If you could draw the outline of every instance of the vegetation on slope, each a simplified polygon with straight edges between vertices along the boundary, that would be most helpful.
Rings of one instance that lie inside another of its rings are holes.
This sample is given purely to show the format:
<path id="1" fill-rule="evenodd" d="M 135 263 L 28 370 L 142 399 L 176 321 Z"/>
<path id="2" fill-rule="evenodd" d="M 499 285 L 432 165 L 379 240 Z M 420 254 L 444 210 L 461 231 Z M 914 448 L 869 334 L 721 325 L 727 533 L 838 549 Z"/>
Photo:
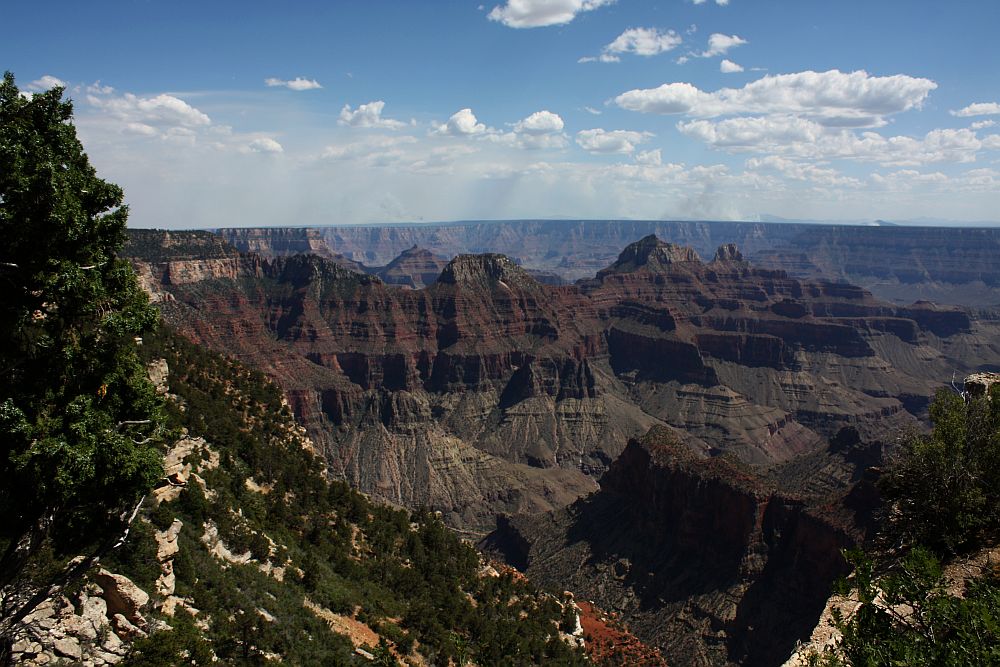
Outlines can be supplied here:
<path id="1" fill-rule="evenodd" d="M 853 615 L 835 614 L 835 623 L 843 638 L 826 655 L 813 655 L 814 664 L 866 666 L 931 665 L 1000 665 L 1000 565 L 983 550 L 997 545 L 1000 534 L 1000 386 L 995 386 L 990 397 L 973 398 L 967 402 L 952 393 L 941 392 L 931 406 L 932 434 L 910 438 L 879 483 L 887 506 L 879 543 L 867 553 L 858 550 L 849 555 L 855 571 L 841 592 L 855 595 L 860 605 Z M 960 565 L 973 576 L 949 576 Z"/>
<path id="2" fill-rule="evenodd" d="M 205 485 L 191 479 L 176 500 L 143 510 L 150 526 L 136 532 L 110 565 L 149 590 L 159 573 L 152 529 L 163 529 L 179 518 L 183 523 L 174 565 L 177 595 L 188 599 L 208 627 L 200 630 L 180 607 L 172 620 L 174 633 L 158 633 L 136 644 L 129 665 L 162 664 L 210 651 L 225 661 L 252 665 L 277 656 L 291 664 L 353 664 L 353 647 L 305 605 L 313 604 L 368 625 L 383 639 L 383 647 L 371 647 L 386 665 L 418 653 L 433 664 L 581 664 L 583 655 L 559 639 L 557 627 L 566 625 L 562 604 L 511 574 L 481 577 L 479 556 L 428 512 L 409 513 L 372 503 L 343 483 L 326 481 L 320 461 L 303 443 L 277 388 L 261 375 L 164 331 L 145 339 L 141 349 L 148 360 L 165 359 L 169 367 L 168 423 L 172 429 L 205 438 L 219 457 L 219 466 L 201 472 Z M 212 555 L 202 542 L 206 524 L 215 524 L 226 547 L 234 554 L 249 552 L 252 557 L 246 564 L 227 563 Z M 267 562 L 286 569 L 281 582 L 261 570 Z"/>

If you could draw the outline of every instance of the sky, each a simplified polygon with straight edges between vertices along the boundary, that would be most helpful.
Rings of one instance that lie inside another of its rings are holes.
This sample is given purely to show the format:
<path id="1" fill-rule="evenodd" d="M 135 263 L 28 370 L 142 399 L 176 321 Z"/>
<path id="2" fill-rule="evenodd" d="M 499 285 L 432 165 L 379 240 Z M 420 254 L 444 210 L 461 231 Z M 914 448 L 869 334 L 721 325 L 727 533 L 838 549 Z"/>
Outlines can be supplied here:
<path id="1" fill-rule="evenodd" d="M 7 2 L 0 65 L 13 72 L 22 91 L 41 91 L 60 84 L 74 103 L 77 131 L 99 175 L 124 187 L 133 227 L 188 228 L 543 218 L 906 220 L 1000 223 L 1000 13 L 998 0 L 576 0 L 287 2 L 155 0 Z"/>

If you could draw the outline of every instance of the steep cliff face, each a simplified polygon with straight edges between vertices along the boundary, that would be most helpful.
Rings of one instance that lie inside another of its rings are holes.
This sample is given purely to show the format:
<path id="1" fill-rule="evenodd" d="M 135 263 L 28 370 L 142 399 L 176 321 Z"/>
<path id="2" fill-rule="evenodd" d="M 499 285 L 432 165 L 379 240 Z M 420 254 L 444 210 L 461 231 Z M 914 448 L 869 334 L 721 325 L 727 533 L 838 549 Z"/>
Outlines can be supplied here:
<path id="1" fill-rule="evenodd" d="M 639 221 L 509 221 L 499 222 L 315 228 L 308 230 L 218 230 L 225 238 L 241 250 L 267 254 L 284 252 L 284 239 L 288 234 L 309 235 L 315 244 L 310 251 L 337 253 L 368 265 L 384 265 L 415 244 L 441 255 L 488 251 L 504 253 L 521 261 L 526 267 L 551 271 L 569 280 L 588 278 L 614 261 L 617 251 L 636 239 L 651 234 L 676 244 L 690 246 L 703 257 L 710 257 L 718 246 L 735 242 L 747 258 L 759 264 L 783 269 L 799 278 L 843 279 L 866 287 L 881 298 L 907 304 L 918 298 L 965 305 L 994 305 L 1000 303 L 1000 269 L 994 259 L 1000 248 L 1000 230 L 987 228 L 966 229 L 923 227 L 867 227 L 782 223 Z M 272 249 L 267 242 L 270 238 L 276 239 Z"/>
<path id="2" fill-rule="evenodd" d="M 279 381 L 298 417 L 325 452 L 332 473 L 381 498 L 407 506 L 426 506 L 442 511 L 453 525 L 476 531 L 492 528 L 495 513 L 549 510 L 589 492 L 628 439 L 657 424 L 675 427 L 694 452 L 727 452 L 750 464 L 775 465 L 818 451 L 844 426 L 853 426 L 866 438 L 905 427 L 918 415 L 943 376 L 1000 362 L 1000 351 L 980 323 L 959 310 L 919 304 L 900 309 L 848 284 L 793 279 L 783 271 L 753 267 L 734 246 L 724 246 L 705 264 L 694 251 L 648 237 L 628 247 L 593 279 L 570 286 L 542 285 L 513 260 L 501 255 L 460 255 L 446 265 L 432 286 L 405 290 L 318 256 L 265 257 L 233 254 L 207 260 L 161 252 L 135 256 L 137 267 L 157 294 L 165 317 L 192 339 L 247 361 Z M 224 262 L 217 271 L 198 269 L 203 261 Z"/>
<path id="3" fill-rule="evenodd" d="M 631 442 L 601 480 L 601 491 L 562 511 L 544 516 L 504 518 L 482 546 L 503 555 L 538 582 L 570 588 L 580 598 L 595 600 L 607 609 L 619 612 L 639 637 L 660 647 L 671 664 L 708 665 L 776 665 L 789 655 L 797 639 L 808 637 L 825 603 L 832 580 L 847 571 L 838 551 L 853 543 L 859 533 L 808 507 L 803 499 L 779 493 L 770 483 L 726 459 L 697 457 L 670 432 L 658 428 Z"/>

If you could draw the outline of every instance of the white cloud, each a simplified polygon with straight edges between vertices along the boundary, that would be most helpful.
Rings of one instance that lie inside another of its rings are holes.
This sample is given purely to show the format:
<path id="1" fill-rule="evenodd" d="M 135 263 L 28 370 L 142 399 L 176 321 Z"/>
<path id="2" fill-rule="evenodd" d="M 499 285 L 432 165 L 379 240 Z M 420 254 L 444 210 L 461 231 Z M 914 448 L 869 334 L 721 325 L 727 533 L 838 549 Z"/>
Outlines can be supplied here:
<path id="1" fill-rule="evenodd" d="M 660 148 L 648 151 L 641 151 L 635 155 L 635 160 L 637 164 L 654 166 L 658 166 L 662 164 L 662 157 Z"/>
<path id="2" fill-rule="evenodd" d="M 617 63 L 621 61 L 620 57 L 616 55 L 608 53 L 603 53 L 598 56 L 585 56 L 578 59 L 578 63 L 600 62 L 607 63 Z"/>
<path id="3" fill-rule="evenodd" d="M 714 33 L 710 35 L 708 43 L 708 49 L 700 54 L 701 57 L 713 57 L 727 54 L 730 49 L 747 44 L 748 41 L 736 35 L 727 35 L 719 33 Z"/>
<path id="4" fill-rule="evenodd" d="M 949 178 L 944 174 L 940 172 L 925 173 L 910 169 L 905 169 L 885 174 L 875 173 L 871 174 L 870 181 L 878 188 L 893 191 L 912 191 L 915 187 L 925 192 L 929 187 L 942 186 L 949 182 Z"/>
<path id="5" fill-rule="evenodd" d="M 145 123 L 133 122 L 129 122 L 124 127 L 123 131 L 127 134 L 139 136 L 157 136 L 160 132 L 155 128 Z"/>
<path id="6" fill-rule="evenodd" d="M 974 130 L 978 130 L 987 128 L 992 127 L 997 123 L 993 120 L 980 120 L 982 121 L 977 121 L 970 124 L 970 129 Z"/>
<path id="7" fill-rule="evenodd" d="M 267 87 L 285 87 L 294 91 L 302 91 L 322 88 L 322 85 L 314 79 L 308 79 L 301 77 L 296 77 L 295 79 L 287 80 L 272 77 L 264 80 Z"/>
<path id="8" fill-rule="evenodd" d="M 723 73 L 739 73 L 744 71 L 744 68 L 740 65 L 728 59 L 723 59 L 720 63 L 720 71 Z"/>
<path id="9" fill-rule="evenodd" d="M 139 97 L 129 92 L 123 95 L 115 97 L 88 95 L 86 99 L 89 104 L 119 120 L 127 123 L 140 124 L 156 128 L 192 128 L 205 127 L 211 124 L 209 116 L 175 96 L 162 94 L 151 97 Z"/>
<path id="10" fill-rule="evenodd" d="M 576 136 L 576 143 L 585 150 L 592 153 L 608 154 L 612 153 L 621 154 L 630 154 L 635 150 L 635 146 L 648 140 L 654 135 L 647 132 L 641 132 L 621 130 L 606 131 L 603 129 L 597 128 L 578 132 Z"/>
<path id="11" fill-rule="evenodd" d="M 952 115 L 960 117 L 967 117 L 983 115 L 1000 115 L 1000 103 L 991 102 L 985 103 L 973 103 L 959 110 L 950 112 Z"/>
<path id="12" fill-rule="evenodd" d="M 982 139 L 982 146 L 984 149 L 995 150 L 1000 150 L 1000 135 L 992 134 L 987 136 Z"/>
<path id="13" fill-rule="evenodd" d="M 327 160 L 338 161 L 356 161 L 367 167 L 386 167 L 403 161 L 418 142 L 415 137 L 405 135 L 401 136 L 371 136 L 344 144 L 330 145 L 324 149 L 320 157 Z"/>
<path id="14" fill-rule="evenodd" d="M 272 138 L 266 137 L 261 137 L 253 140 L 246 146 L 247 152 L 258 153 L 264 153 L 275 154 L 282 153 L 284 150 L 281 144 Z"/>
<path id="15" fill-rule="evenodd" d="M 503 5 L 498 5 L 493 8 L 488 15 L 489 20 L 500 22 L 509 27 L 516 28 L 531 28 L 565 24 L 570 22 L 580 13 L 590 11 L 614 2 L 614 0 L 509 0 Z"/>
<path id="16" fill-rule="evenodd" d="M 115 89 L 111 86 L 101 84 L 100 80 L 86 86 L 85 91 L 90 94 L 95 95 L 108 95 L 113 93 Z"/>
<path id="17" fill-rule="evenodd" d="M 793 180 L 812 182 L 827 187 L 862 187 L 862 182 L 856 178 L 843 176 L 838 170 L 818 166 L 814 164 L 798 162 L 777 156 L 769 156 L 762 158 L 750 158 L 746 164 L 747 168 L 754 171 L 773 171 Z"/>
<path id="18" fill-rule="evenodd" d="M 470 136 L 483 134 L 487 132 L 487 128 L 485 124 L 479 123 L 476 117 L 470 108 L 463 108 L 451 116 L 446 123 L 438 126 L 435 130 L 436 133 L 454 136 Z"/>
<path id="19" fill-rule="evenodd" d="M 598 58 L 590 57 L 581 58 L 578 62 L 588 62 L 598 60 L 602 62 L 619 62 L 619 54 L 631 53 L 640 56 L 651 57 L 672 50 L 681 44 L 684 40 L 675 31 L 671 30 L 662 31 L 656 28 L 630 28 L 621 33 L 617 38 L 602 49 L 602 53 Z"/>
<path id="20" fill-rule="evenodd" d="M 763 152 L 815 160 L 846 159 L 892 165 L 908 166 L 945 162 L 965 163 L 974 161 L 979 150 L 991 147 L 989 139 L 981 141 L 970 129 L 938 129 L 928 132 L 924 137 L 894 136 L 887 137 L 871 131 L 857 133 L 848 129 L 826 127 L 817 122 L 792 116 L 766 116 L 733 118 L 720 121 L 697 120 L 678 123 L 678 129 L 681 133 L 704 142 L 712 147 L 732 152 Z"/>
<path id="21" fill-rule="evenodd" d="M 726 6 L 729 4 L 729 0 L 715 0 L 715 3 L 720 6 Z M 692 0 L 693 4 L 698 5 L 705 4 L 708 0 Z"/>
<path id="22" fill-rule="evenodd" d="M 776 115 L 761 117 L 746 117 L 732 118 L 717 122 L 698 120 L 678 123 L 678 130 L 685 135 L 702 141 L 715 148 L 739 150 L 775 150 L 795 144 L 816 142 L 824 135 L 825 127 L 813 121 L 793 116 Z"/>
<path id="23" fill-rule="evenodd" d="M 364 104 L 359 105 L 356 110 L 352 110 L 349 104 L 345 104 L 340 113 L 338 123 L 347 126 L 365 128 L 379 128 L 396 130 L 408 126 L 405 122 L 381 117 L 385 103 L 382 99 Z"/>
<path id="24" fill-rule="evenodd" d="M 602 111 L 592 107 L 588 106 L 584 106 L 583 109 L 587 112 L 593 115 L 601 115 Z"/>
<path id="25" fill-rule="evenodd" d="M 46 91 L 56 87 L 66 87 L 66 83 L 62 80 L 54 76 L 47 74 L 27 84 L 27 88 L 34 91 Z"/>
<path id="26" fill-rule="evenodd" d="M 668 83 L 652 89 L 633 89 L 615 97 L 616 104 L 623 109 L 647 113 L 670 114 L 685 114 L 698 117 L 712 117 L 745 113 L 785 113 L 806 115 L 832 126 L 871 126 L 883 124 L 883 116 L 919 107 L 937 84 L 931 80 L 903 75 L 876 77 L 862 71 L 847 73 L 832 70 L 825 72 L 809 71 L 779 75 L 767 75 L 740 88 L 724 88 L 712 93 L 705 92 L 689 83 Z"/>
<path id="27" fill-rule="evenodd" d="M 537 136 L 561 132 L 564 127 L 564 123 L 560 116 L 547 110 L 543 110 L 534 113 L 522 120 L 517 122 L 514 127 L 515 132 L 521 134 L 535 135 Z"/>
<path id="28" fill-rule="evenodd" d="M 543 110 L 534 113 L 514 124 L 511 132 L 487 131 L 486 138 L 495 143 L 523 149 L 543 149 L 564 148 L 569 140 L 563 132 L 564 122 L 559 115 L 547 110 Z"/>

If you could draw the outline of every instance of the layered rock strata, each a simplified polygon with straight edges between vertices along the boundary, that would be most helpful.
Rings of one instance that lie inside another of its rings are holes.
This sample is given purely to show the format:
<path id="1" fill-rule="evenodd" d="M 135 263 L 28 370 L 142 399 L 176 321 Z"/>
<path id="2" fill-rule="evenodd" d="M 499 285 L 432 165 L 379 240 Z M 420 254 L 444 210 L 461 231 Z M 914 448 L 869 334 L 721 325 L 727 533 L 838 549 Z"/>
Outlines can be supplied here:
<path id="1" fill-rule="evenodd" d="M 502 255 L 460 255 L 449 262 L 434 283 L 424 289 L 401 289 L 318 256 L 263 257 L 251 254 L 219 257 L 233 272 L 201 272 L 199 280 L 175 281 L 177 259 L 167 250 L 136 257 L 137 269 L 153 277 L 164 316 L 190 338 L 251 363 L 280 382 L 296 415 L 326 456 L 330 472 L 385 501 L 440 510 L 452 525 L 477 532 L 490 529 L 497 513 L 548 511 L 596 489 L 595 480 L 621 452 L 625 442 L 655 425 L 674 427 L 692 452 L 728 453 L 749 464 L 772 466 L 824 451 L 827 440 L 848 425 L 867 439 L 908 426 L 946 376 L 998 362 L 1000 353 L 988 331 L 962 311 L 920 303 L 898 308 L 846 283 L 798 280 L 781 270 L 755 268 L 733 245 L 723 245 L 707 263 L 693 250 L 645 236 L 590 280 L 567 286 L 542 285 L 518 263 Z"/>
<path id="2" fill-rule="evenodd" d="M 798 639 L 808 638 L 826 602 L 832 581 L 847 571 L 839 552 L 860 537 L 857 529 L 840 514 L 811 507 L 805 498 L 780 492 L 771 483 L 727 457 L 697 457 L 670 432 L 658 428 L 631 442 L 601 480 L 601 491 L 563 510 L 542 516 L 502 518 L 482 547 L 506 558 L 543 585 L 562 585 L 620 615 L 641 639 L 660 648 L 670 664 L 707 665 L 778 665 L 790 654 Z"/>
<path id="3" fill-rule="evenodd" d="M 861 226 L 755 222 L 701 222 L 671 221 L 523 220 L 515 221 L 377 226 L 336 226 L 305 229 L 223 229 L 218 232 L 240 250 L 274 256 L 291 251 L 339 254 L 368 265 L 384 265 L 414 244 L 448 258 L 458 253 L 499 252 L 509 255 L 531 269 L 551 271 L 568 280 L 589 277 L 615 260 L 618 250 L 638 238 L 653 234 L 662 239 L 694 248 L 702 257 L 710 257 L 719 245 L 736 242 L 750 261 L 785 270 L 794 277 L 846 280 L 864 286 L 883 299 L 907 304 L 918 298 L 972 306 L 1000 304 L 1000 265 L 994 260 L 1000 250 L 1000 229 L 988 228 L 889 226 L 867 227 Z M 309 237 L 309 244 L 288 245 L 288 236 Z"/>

